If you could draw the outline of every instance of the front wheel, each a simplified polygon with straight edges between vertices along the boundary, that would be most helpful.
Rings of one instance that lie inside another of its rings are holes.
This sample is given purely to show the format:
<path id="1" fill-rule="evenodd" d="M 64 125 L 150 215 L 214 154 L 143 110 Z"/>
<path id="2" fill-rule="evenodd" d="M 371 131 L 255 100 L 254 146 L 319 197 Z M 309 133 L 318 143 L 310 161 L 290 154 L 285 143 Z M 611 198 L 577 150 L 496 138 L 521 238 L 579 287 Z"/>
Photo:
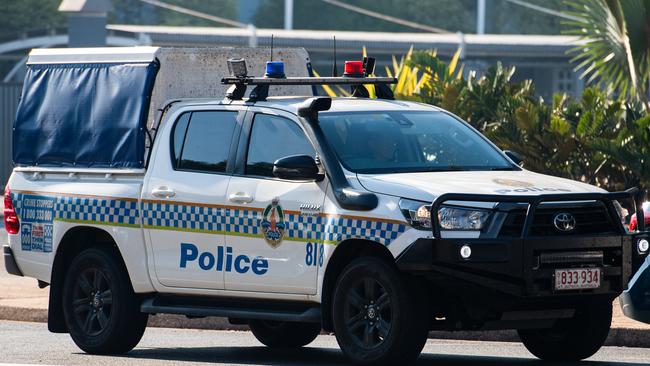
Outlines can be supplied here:
<path id="1" fill-rule="evenodd" d="M 307 323 L 287 322 L 260 320 L 249 320 L 249 326 L 253 334 L 260 342 L 269 347 L 276 348 L 296 348 L 304 346 L 310 343 L 320 334 L 321 328 L 320 323 Z"/>
<path id="2" fill-rule="evenodd" d="M 64 281 L 63 298 L 63 307 L 66 323 L 73 340 L 79 348 L 88 353 L 95 354 L 115 354 L 127 352 L 136 346 L 145 331 L 148 315 L 140 312 L 139 304 L 131 287 L 128 275 L 124 269 L 118 263 L 119 259 L 111 251 L 97 248 L 85 250 L 76 256 L 70 265 Z"/>
<path id="3" fill-rule="evenodd" d="M 383 364 L 381 365 L 409 364 L 418 357 L 426 341 L 428 333 L 428 319 L 425 294 L 418 294 L 415 285 L 388 263 L 376 258 L 366 257 L 355 260 L 344 269 L 337 282 L 334 294 L 332 314 L 336 338 L 343 352 L 356 364 L 369 365 Z"/>
<path id="4" fill-rule="evenodd" d="M 612 303 L 608 301 L 602 301 L 578 307 L 573 318 L 558 320 L 552 328 L 546 329 L 536 329 L 518 330 L 519 335 L 525 347 L 534 355 L 542 360 L 555 361 L 576 361 L 588 358 L 596 353 L 603 345 L 608 335 L 612 318 Z"/>

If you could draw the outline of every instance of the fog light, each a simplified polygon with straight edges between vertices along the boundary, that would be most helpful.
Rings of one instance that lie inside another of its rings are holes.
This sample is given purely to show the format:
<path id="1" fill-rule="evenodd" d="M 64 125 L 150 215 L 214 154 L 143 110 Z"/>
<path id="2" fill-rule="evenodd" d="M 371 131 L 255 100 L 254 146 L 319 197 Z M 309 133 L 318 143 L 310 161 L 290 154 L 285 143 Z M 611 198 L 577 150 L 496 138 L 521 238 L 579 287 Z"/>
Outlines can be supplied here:
<path id="1" fill-rule="evenodd" d="M 463 259 L 469 259 L 472 253 L 471 247 L 468 245 L 463 245 L 460 249 L 460 254 Z"/>
<path id="2" fill-rule="evenodd" d="M 639 239 L 637 242 L 637 248 L 639 253 L 642 254 L 646 253 L 650 248 L 650 244 L 647 239 Z"/>

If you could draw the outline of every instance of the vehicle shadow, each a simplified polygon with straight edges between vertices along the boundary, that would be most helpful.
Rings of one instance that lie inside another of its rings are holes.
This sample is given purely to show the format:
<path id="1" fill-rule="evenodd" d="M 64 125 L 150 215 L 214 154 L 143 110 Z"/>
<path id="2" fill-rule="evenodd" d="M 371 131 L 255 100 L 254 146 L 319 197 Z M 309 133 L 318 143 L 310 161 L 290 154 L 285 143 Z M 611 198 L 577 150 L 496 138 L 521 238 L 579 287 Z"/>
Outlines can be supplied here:
<path id="1" fill-rule="evenodd" d="M 236 347 L 162 348 L 140 348 L 118 357 L 129 358 L 134 360 L 138 359 L 212 363 L 227 364 L 275 365 L 307 365 L 311 366 L 326 365 L 349 365 L 348 361 L 339 349 L 308 348 L 281 350 L 264 347 Z M 419 358 L 416 365 L 474 366 L 533 365 L 560 365 L 564 366 L 575 365 L 586 366 L 590 365 L 605 366 L 641 366 L 650 364 L 598 361 L 588 361 L 568 363 L 550 363 L 532 359 L 509 357 L 454 355 L 423 353 Z"/>

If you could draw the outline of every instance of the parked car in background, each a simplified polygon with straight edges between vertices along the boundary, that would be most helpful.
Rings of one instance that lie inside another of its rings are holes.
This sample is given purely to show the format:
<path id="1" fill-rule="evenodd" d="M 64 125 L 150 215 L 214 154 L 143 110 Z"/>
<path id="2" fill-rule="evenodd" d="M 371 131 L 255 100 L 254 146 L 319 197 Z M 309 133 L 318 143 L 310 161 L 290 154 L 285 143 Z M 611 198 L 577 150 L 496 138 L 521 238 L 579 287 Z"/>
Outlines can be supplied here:
<path id="1" fill-rule="evenodd" d="M 639 264 L 633 263 L 633 268 L 640 267 L 631 280 L 626 291 L 624 291 L 620 298 L 622 310 L 625 315 L 635 320 L 650 324 L 650 256 L 647 256 L 644 261 Z M 650 248 L 650 239 L 646 239 L 640 238 L 637 240 L 636 253 L 643 252 L 647 252 Z M 642 205 L 644 216 L 644 220 L 646 228 L 650 225 L 650 202 L 646 202 Z M 630 232 L 634 232 L 638 230 L 638 221 L 636 215 L 632 215 L 629 227 Z"/>
<path id="2" fill-rule="evenodd" d="M 643 207 L 644 215 L 644 221 L 647 228 L 650 223 L 650 202 L 646 202 L 641 206 Z M 630 221 L 629 228 L 630 231 L 635 231 L 637 228 L 637 219 L 636 215 L 633 215 Z"/>

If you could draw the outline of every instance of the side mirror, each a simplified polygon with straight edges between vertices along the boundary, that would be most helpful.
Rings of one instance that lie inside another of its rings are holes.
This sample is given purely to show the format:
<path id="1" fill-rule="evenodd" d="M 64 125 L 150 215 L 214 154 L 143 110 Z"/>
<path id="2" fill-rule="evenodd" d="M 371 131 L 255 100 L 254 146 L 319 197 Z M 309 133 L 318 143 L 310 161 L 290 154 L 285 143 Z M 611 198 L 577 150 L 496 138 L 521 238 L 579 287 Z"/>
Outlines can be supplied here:
<path id="1" fill-rule="evenodd" d="M 324 176 L 319 173 L 319 169 L 313 157 L 306 155 L 294 155 L 281 158 L 274 162 L 273 173 L 275 177 L 288 180 L 321 180 Z"/>
<path id="2" fill-rule="evenodd" d="M 524 161 L 523 163 L 523 158 L 517 153 L 513 151 L 509 150 L 504 150 L 504 153 L 516 164 L 521 167 L 523 167 Z"/>

